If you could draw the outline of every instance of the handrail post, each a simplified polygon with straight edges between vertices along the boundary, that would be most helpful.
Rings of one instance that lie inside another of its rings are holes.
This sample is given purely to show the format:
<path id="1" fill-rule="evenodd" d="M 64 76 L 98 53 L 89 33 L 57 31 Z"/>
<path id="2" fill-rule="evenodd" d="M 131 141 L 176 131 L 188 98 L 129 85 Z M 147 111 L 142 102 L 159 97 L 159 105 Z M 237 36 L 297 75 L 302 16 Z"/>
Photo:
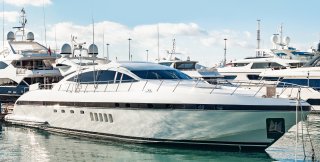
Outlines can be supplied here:
<path id="1" fill-rule="evenodd" d="M 240 87 L 242 83 L 240 83 L 231 94 L 232 96 L 236 91 L 239 87 Z"/>
<path id="2" fill-rule="evenodd" d="M 149 80 L 146 80 L 146 82 L 142 90 L 143 92 Z"/>
<path id="3" fill-rule="evenodd" d="M 132 80 L 130 85 L 128 91 L 129 92 L 131 88 L 134 81 L 135 80 Z"/>
<path id="4" fill-rule="evenodd" d="M 157 92 L 158 92 L 160 88 L 164 81 L 165 80 L 162 80 L 158 88 L 157 87 Z"/>
<path id="5" fill-rule="evenodd" d="M 104 91 L 105 93 L 109 84 L 109 81 L 107 81 L 106 87 L 105 87 Z"/>
<path id="6" fill-rule="evenodd" d="M 58 89 L 59 92 L 62 85 L 61 83 Z"/>
<path id="7" fill-rule="evenodd" d="M 172 92 L 174 92 L 180 83 L 181 81 L 180 79 L 179 81 L 175 87 Z"/>
<path id="8" fill-rule="evenodd" d="M 84 93 L 85 93 L 89 83 L 87 83 L 85 88 Z"/>
<path id="9" fill-rule="evenodd" d="M 213 87 L 210 93 L 211 95 L 213 91 L 215 91 L 213 90 L 217 88 L 218 84 L 217 84 L 214 86 Z"/>
<path id="10" fill-rule="evenodd" d="M 259 89 L 254 95 L 254 97 L 258 94 L 265 84 L 264 82 L 261 87 Z"/>
<path id="11" fill-rule="evenodd" d="M 71 83 L 70 82 L 67 88 L 66 92 L 68 92 L 69 88 Z"/>
<path id="12" fill-rule="evenodd" d="M 119 80 L 119 82 L 117 86 L 116 91 L 117 93 L 120 83 L 121 85 L 121 80 Z"/>
<path id="13" fill-rule="evenodd" d="M 196 83 L 194 87 L 195 89 L 200 81 L 200 79 L 198 78 Z"/>

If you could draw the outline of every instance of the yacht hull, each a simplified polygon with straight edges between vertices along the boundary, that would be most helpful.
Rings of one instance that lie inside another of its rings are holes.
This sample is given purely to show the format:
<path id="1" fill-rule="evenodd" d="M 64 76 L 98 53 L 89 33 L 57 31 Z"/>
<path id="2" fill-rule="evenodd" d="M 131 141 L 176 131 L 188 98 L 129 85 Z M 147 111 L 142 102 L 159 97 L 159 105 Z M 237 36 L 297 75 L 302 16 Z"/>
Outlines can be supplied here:
<path id="1" fill-rule="evenodd" d="M 254 111 L 244 110 L 240 111 L 230 110 L 215 110 L 161 109 L 122 108 L 104 107 L 85 107 L 65 106 L 51 105 L 47 106 L 21 105 L 16 105 L 15 109 L 15 113 L 7 116 L 6 121 L 16 124 L 34 127 L 57 132 L 99 138 L 109 138 L 141 143 L 189 144 L 200 145 L 227 146 L 265 148 L 275 140 L 267 138 L 267 118 L 283 118 L 285 122 L 285 132 L 295 123 L 295 111 L 272 111 L 268 110 Z"/>

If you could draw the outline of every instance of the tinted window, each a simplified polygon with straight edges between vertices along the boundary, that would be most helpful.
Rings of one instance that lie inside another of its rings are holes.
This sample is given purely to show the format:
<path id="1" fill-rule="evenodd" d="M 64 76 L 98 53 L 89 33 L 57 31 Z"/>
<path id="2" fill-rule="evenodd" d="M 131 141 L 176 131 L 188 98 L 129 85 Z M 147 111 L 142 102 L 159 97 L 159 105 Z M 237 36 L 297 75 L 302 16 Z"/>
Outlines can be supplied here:
<path id="1" fill-rule="evenodd" d="M 270 64 L 268 63 L 253 63 L 252 67 L 250 68 L 253 69 L 260 69 L 269 68 L 270 66 Z"/>
<path id="2" fill-rule="evenodd" d="M 283 66 L 277 63 L 273 62 L 270 64 L 271 69 L 272 68 L 282 68 Z"/>
<path id="3" fill-rule="evenodd" d="M 165 66 L 171 66 L 172 63 L 170 62 L 161 62 L 163 63 L 158 63 Z"/>
<path id="4" fill-rule="evenodd" d="M 236 67 L 240 67 L 248 65 L 250 63 L 235 63 L 231 66 Z"/>
<path id="5" fill-rule="evenodd" d="M 273 62 L 268 62 L 270 63 L 254 63 L 251 68 L 253 69 L 257 69 L 272 68 L 282 68 L 283 66 L 277 63 Z"/>
<path id="6" fill-rule="evenodd" d="M 175 68 L 178 69 L 195 69 L 195 64 L 197 63 L 193 62 L 178 62 L 175 64 Z"/>
<path id="7" fill-rule="evenodd" d="M 122 81 L 120 82 L 130 82 L 134 80 L 133 78 L 125 74 L 119 72 L 117 73 L 116 82 L 119 82 L 121 79 L 122 76 Z"/>
<path id="8" fill-rule="evenodd" d="M 8 65 L 5 63 L 1 61 L 0 62 L 0 69 L 3 69 L 7 67 Z"/>
<path id="9" fill-rule="evenodd" d="M 138 70 L 136 71 L 132 71 L 134 74 L 143 79 L 191 79 L 190 77 L 183 73 L 179 71 L 175 70 Z"/>
<path id="10" fill-rule="evenodd" d="M 84 82 L 93 83 L 95 81 L 100 82 L 104 82 L 104 83 L 108 82 L 112 82 L 114 81 L 115 71 L 112 71 L 103 70 L 99 71 L 93 71 L 82 73 L 77 76 L 71 77 L 73 78 L 68 79 L 68 81 L 75 81 Z"/>
<path id="11" fill-rule="evenodd" d="M 226 79 L 230 79 L 231 80 L 236 78 L 238 76 L 234 75 L 228 75 L 230 76 L 226 75 L 222 78 Z"/>
<path id="12" fill-rule="evenodd" d="M 116 73 L 115 71 L 111 71 L 103 70 L 104 71 L 99 71 L 97 78 L 97 81 L 102 82 L 110 82 L 114 81 L 115 73 Z"/>
<path id="13" fill-rule="evenodd" d="M 259 79 L 259 75 L 247 75 L 247 78 L 250 80 L 258 80 Z"/>

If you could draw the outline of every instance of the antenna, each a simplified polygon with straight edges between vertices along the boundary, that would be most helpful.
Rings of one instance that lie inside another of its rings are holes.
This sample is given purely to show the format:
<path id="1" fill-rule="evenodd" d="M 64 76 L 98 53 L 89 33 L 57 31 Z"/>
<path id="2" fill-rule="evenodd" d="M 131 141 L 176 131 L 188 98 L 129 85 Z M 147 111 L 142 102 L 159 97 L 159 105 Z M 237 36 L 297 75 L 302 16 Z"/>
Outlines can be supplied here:
<path id="1" fill-rule="evenodd" d="M 283 23 L 281 23 L 280 28 L 280 32 L 279 30 L 280 36 L 280 45 L 282 49 L 284 49 L 283 42 L 282 43 L 283 39 Z"/>
<path id="2" fill-rule="evenodd" d="M 158 53 L 158 64 L 160 60 L 159 51 L 159 24 L 157 24 L 157 39 Z"/>
<path id="3" fill-rule="evenodd" d="M 103 31 L 103 45 L 102 43 L 103 47 L 103 59 L 105 54 L 105 49 L 104 44 L 105 46 L 104 41 L 104 29 Z"/>
<path id="4" fill-rule="evenodd" d="M 46 34 L 46 18 L 45 13 L 44 0 L 42 0 L 43 4 L 43 16 L 44 30 L 44 34 L 46 47 L 47 47 L 47 43 Z"/>
<path id="5" fill-rule="evenodd" d="M 22 40 L 24 40 L 25 32 L 24 34 L 25 30 L 25 26 L 27 22 L 26 15 L 25 15 L 26 13 L 24 9 L 23 7 L 20 12 L 20 19 L 19 24 L 20 22 L 21 26 L 15 27 L 12 28 L 19 30 L 17 32 L 23 31 L 22 32 Z"/>
<path id="6" fill-rule="evenodd" d="M 56 27 L 54 28 L 55 30 L 55 52 L 57 52 L 58 47 L 57 46 L 56 33 Z M 56 56 L 57 58 L 57 55 Z"/>
<path id="7" fill-rule="evenodd" d="M 176 44 L 175 42 L 175 38 L 173 39 L 173 43 L 172 54 L 176 53 L 175 52 L 175 48 Z"/>
<path id="8" fill-rule="evenodd" d="M 3 29 L 3 51 L 4 49 L 4 40 L 5 42 L 4 34 L 4 0 L 2 2 L 3 7 L 2 5 L 2 15 L 3 19 L 2 17 Z"/>
<path id="9" fill-rule="evenodd" d="M 96 83 L 96 78 L 95 63 L 95 59 L 96 55 L 95 54 L 95 50 L 93 49 L 93 55 L 92 54 L 93 60 L 93 76 L 94 86 Z M 92 49 L 93 47 L 94 48 L 95 43 L 95 39 L 94 35 L 95 35 L 94 25 L 94 21 L 93 14 L 92 15 L 92 25 L 93 29 L 91 30 L 93 30 L 92 35 L 93 33 L 93 44 Z"/>
<path id="10" fill-rule="evenodd" d="M 257 31 L 257 51 L 256 55 L 259 56 L 260 54 L 260 50 L 259 52 L 260 46 L 260 21 L 262 20 L 258 19 L 257 22 L 258 22 Z"/>

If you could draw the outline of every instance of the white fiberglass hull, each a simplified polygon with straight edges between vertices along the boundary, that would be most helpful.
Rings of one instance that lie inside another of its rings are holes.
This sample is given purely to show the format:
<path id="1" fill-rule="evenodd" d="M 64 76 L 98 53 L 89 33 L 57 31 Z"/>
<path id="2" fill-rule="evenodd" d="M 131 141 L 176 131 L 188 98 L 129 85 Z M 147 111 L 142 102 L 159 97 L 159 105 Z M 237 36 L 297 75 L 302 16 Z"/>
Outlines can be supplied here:
<path id="1" fill-rule="evenodd" d="M 15 107 L 15 113 L 6 117 L 7 121 L 17 124 L 33 126 L 40 126 L 46 129 L 55 129 L 60 132 L 73 131 L 83 134 L 91 134 L 89 136 L 118 138 L 140 142 L 164 142 L 215 145 L 226 145 L 245 146 L 260 147 L 265 148 L 275 140 L 267 138 L 267 132 L 266 119 L 276 117 L 285 119 L 285 132 L 295 123 L 295 111 L 288 112 L 278 111 L 269 112 L 259 111 L 246 111 L 222 110 L 183 110 L 171 109 L 173 110 L 162 109 L 148 110 L 144 109 L 98 108 L 90 107 L 58 106 L 54 105 L 50 106 L 45 106 L 19 105 Z"/>

